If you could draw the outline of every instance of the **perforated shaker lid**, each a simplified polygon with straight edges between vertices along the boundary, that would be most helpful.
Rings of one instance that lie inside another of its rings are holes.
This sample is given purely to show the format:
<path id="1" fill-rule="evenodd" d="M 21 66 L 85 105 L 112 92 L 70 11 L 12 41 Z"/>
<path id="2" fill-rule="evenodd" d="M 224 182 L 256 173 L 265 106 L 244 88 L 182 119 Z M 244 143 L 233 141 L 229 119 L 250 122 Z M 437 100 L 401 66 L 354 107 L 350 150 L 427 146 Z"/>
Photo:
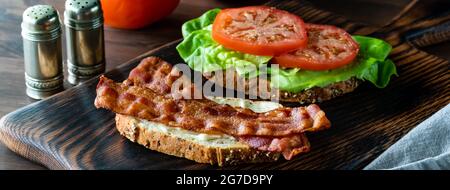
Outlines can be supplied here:
<path id="1" fill-rule="evenodd" d="M 103 24 L 103 14 L 100 1 L 98 0 L 67 0 L 65 4 L 65 10 L 64 17 L 65 15 L 64 21 L 66 26 L 77 29 L 86 29 L 95 28 Z"/>
<path id="2" fill-rule="evenodd" d="M 52 6 L 46 5 L 36 5 L 26 9 L 23 14 L 23 20 L 21 25 L 22 29 L 22 37 L 32 40 L 47 40 L 55 38 L 59 36 L 61 32 L 59 17 L 58 13 Z"/>

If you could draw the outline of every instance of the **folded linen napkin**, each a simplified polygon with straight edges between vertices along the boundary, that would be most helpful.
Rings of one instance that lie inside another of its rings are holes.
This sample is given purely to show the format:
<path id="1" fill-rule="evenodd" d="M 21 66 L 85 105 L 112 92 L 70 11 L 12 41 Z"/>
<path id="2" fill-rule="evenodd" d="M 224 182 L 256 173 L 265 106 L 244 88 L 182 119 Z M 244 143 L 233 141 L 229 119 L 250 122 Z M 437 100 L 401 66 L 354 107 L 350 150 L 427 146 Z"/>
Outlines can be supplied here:
<path id="1" fill-rule="evenodd" d="M 366 170 L 385 169 L 400 170 L 450 170 L 450 103 L 448 105 L 414 128 L 397 142 L 389 148 L 377 158 L 364 168 Z"/>

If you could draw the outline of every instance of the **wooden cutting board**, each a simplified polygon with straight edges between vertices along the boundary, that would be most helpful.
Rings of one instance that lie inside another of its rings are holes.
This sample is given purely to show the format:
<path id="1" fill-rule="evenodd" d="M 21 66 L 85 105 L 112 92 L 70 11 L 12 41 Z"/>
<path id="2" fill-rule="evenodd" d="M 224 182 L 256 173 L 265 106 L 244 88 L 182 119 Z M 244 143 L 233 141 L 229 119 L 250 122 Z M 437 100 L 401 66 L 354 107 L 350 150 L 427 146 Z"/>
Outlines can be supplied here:
<path id="1" fill-rule="evenodd" d="M 449 88 L 449 62 L 418 50 L 403 42 L 399 37 L 397 29 L 402 27 L 394 23 L 377 34 L 375 28 L 352 22 L 328 12 L 318 10 L 306 3 L 295 1 L 274 1 L 269 4 L 300 15 L 308 22 L 333 24 L 344 28 L 353 34 L 374 35 L 388 40 L 395 47 L 390 58 L 396 62 L 400 77 L 394 77 L 387 88 L 379 89 L 368 83 L 363 84 L 354 92 L 333 100 L 319 104 L 332 122 L 332 129 L 313 134 L 308 134 L 312 147 L 311 152 L 297 157 L 289 162 L 283 160 L 273 163 L 253 164 L 225 167 L 229 169 L 361 169 L 419 123 L 450 102 Z M 27 158 L 38 162 L 51 169 L 217 169 L 217 167 L 167 155 L 149 150 L 127 140 L 115 131 L 114 113 L 104 110 L 97 110 L 93 105 L 97 80 L 96 78 L 43 101 L 37 102 L 6 115 L 0 120 L 0 138 L 10 149 Z M 182 62 L 175 49 L 178 40 L 138 57 L 107 73 L 108 77 L 118 81 L 124 80 L 131 69 L 135 67 L 142 58 L 152 55 L 161 57 L 171 63 Z"/>

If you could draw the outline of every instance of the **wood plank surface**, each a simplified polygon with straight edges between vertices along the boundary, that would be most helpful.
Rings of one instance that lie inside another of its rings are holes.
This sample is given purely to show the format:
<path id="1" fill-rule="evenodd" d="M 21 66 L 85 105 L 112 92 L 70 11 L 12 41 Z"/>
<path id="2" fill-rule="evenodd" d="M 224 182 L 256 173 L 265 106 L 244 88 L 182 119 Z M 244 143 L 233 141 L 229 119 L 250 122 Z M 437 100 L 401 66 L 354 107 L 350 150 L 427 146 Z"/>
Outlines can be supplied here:
<path id="1" fill-rule="evenodd" d="M 398 64 L 400 77 L 393 80 L 388 88 L 380 90 L 366 84 L 353 93 L 321 105 L 326 110 L 333 122 L 333 129 L 323 133 L 310 135 L 313 151 L 292 161 L 269 164 L 239 166 L 234 168 L 310 169 L 325 168 L 352 169 L 362 167 L 397 140 L 418 123 L 448 103 L 448 61 L 429 55 L 410 46 L 390 32 L 376 33 L 396 45 L 392 57 Z M 96 81 L 92 81 L 84 85 L 70 89 L 57 96 L 16 111 L 3 118 L 1 132 L 8 147 L 19 153 L 52 169 L 192 169 L 213 168 L 207 165 L 201 165 L 182 159 L 176 158 L 151 151 L 129 142 L 118 135 L 115 131 L 111 113 L 104 111 L 97 111 L 93 108 L 94 88 Z M 158 29 L 172 27 L 163 25 L 152 26 L 146 31 L 129 42 L 123 41 L 129 36 L 129 32 L 111 29 L 107 44 L 113 44 L 107 52 L 112 57 L 108 60 L 109 70 L 119 63 L 142 51 L 164 43 L 170 39 L 176 39 L 180 34 L 167 34 L 170 30 Z M 272 4 L 300 14 L 309 22 L 334 24 L 345 28 L 353 33 L 362 34 L 369 34 L 376 31 L 379 27 L 368 27 L 364 24 L 354 24 L 343 17 L 286 1 L 278 1 Z M 9 65 L 9 69 L 18 72 L 9 75 L 14 78 L 19 77 L 21 64 L 20 56 L 12 44 L 4 48 L 8 54 L 9 47 L 12 58 L 2 58 L 3 61 L 17 63 Z M 114 69 L 107 75 L 117 80 L 123 80 L 140 59 L 140 57 L 127 63 L 118 69 Z M 171 44 L 162 49 L 144 54 L 146 56 L 155 53 L 175 63 L 180 61 Z M 33 101 L 26 98 L 16 102 L 19 106 L 12 103 L 3 103 L 9 105 L 11 110 Z M 150 34 L 157 36 L 173 35 L 156 43 L 145 37 Z M 11 85 L 21 86 L 24 79 L 11 81 Z M 2 94 L 10 92 L 12 98 L 16 92 L 8 90 L 3 86 Z M 209 7 L 205 6 L 203 10 L 195 9 L 199 15 Z M 192 7 L 185 6 L 183 13 L 189 12 Z M 181 19 L 176 22 L 180 25 L 185 21 Z M 138 46 L 141 50 L 137 50 L 131 46 Z M 176 20 L 181 17 L 167 18 Z M 161 163 L 162 159 L 168 162 Z M 193 3 L 194 7 L 200 5 Z M 144 42 L 135 44 L 140 40 Z"/>

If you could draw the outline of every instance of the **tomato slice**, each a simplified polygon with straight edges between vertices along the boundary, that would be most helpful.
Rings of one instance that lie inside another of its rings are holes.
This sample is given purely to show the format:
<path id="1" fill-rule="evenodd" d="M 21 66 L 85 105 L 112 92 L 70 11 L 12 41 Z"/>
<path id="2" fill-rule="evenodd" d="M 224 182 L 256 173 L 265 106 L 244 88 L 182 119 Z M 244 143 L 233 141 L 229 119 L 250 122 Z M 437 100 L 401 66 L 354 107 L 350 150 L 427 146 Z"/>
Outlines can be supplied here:
<path id="1" fill-rule="evenodd" d="M 215 41 L 227 48 L 238 51 L 250 54 L 271 56 L 278 55 L 306 46 L 307 42 L 307 36 L 304 23 L 301 18 L 286 11 L 276 9 L 271 7 L 263 6 L 249 6 L 251 7 L 234 8 L 221 10 L 214 20 L 212 31 L 212 36 Z"/>
<path id="2" fill-rule="evenodd" d="M 359 46 L 345 30 L 332 26 L 326 25 L 306 24 L 308 39 L 308 44 L 306 48 L 300 48 L 297 50 L 284 54 L 274 58 L 273 61 L 283 67 L 292 68 L 299 68 L 307 70 L 326 70 L 338 68 L 351 63 L 357 55 L 359 50 Z"/>

